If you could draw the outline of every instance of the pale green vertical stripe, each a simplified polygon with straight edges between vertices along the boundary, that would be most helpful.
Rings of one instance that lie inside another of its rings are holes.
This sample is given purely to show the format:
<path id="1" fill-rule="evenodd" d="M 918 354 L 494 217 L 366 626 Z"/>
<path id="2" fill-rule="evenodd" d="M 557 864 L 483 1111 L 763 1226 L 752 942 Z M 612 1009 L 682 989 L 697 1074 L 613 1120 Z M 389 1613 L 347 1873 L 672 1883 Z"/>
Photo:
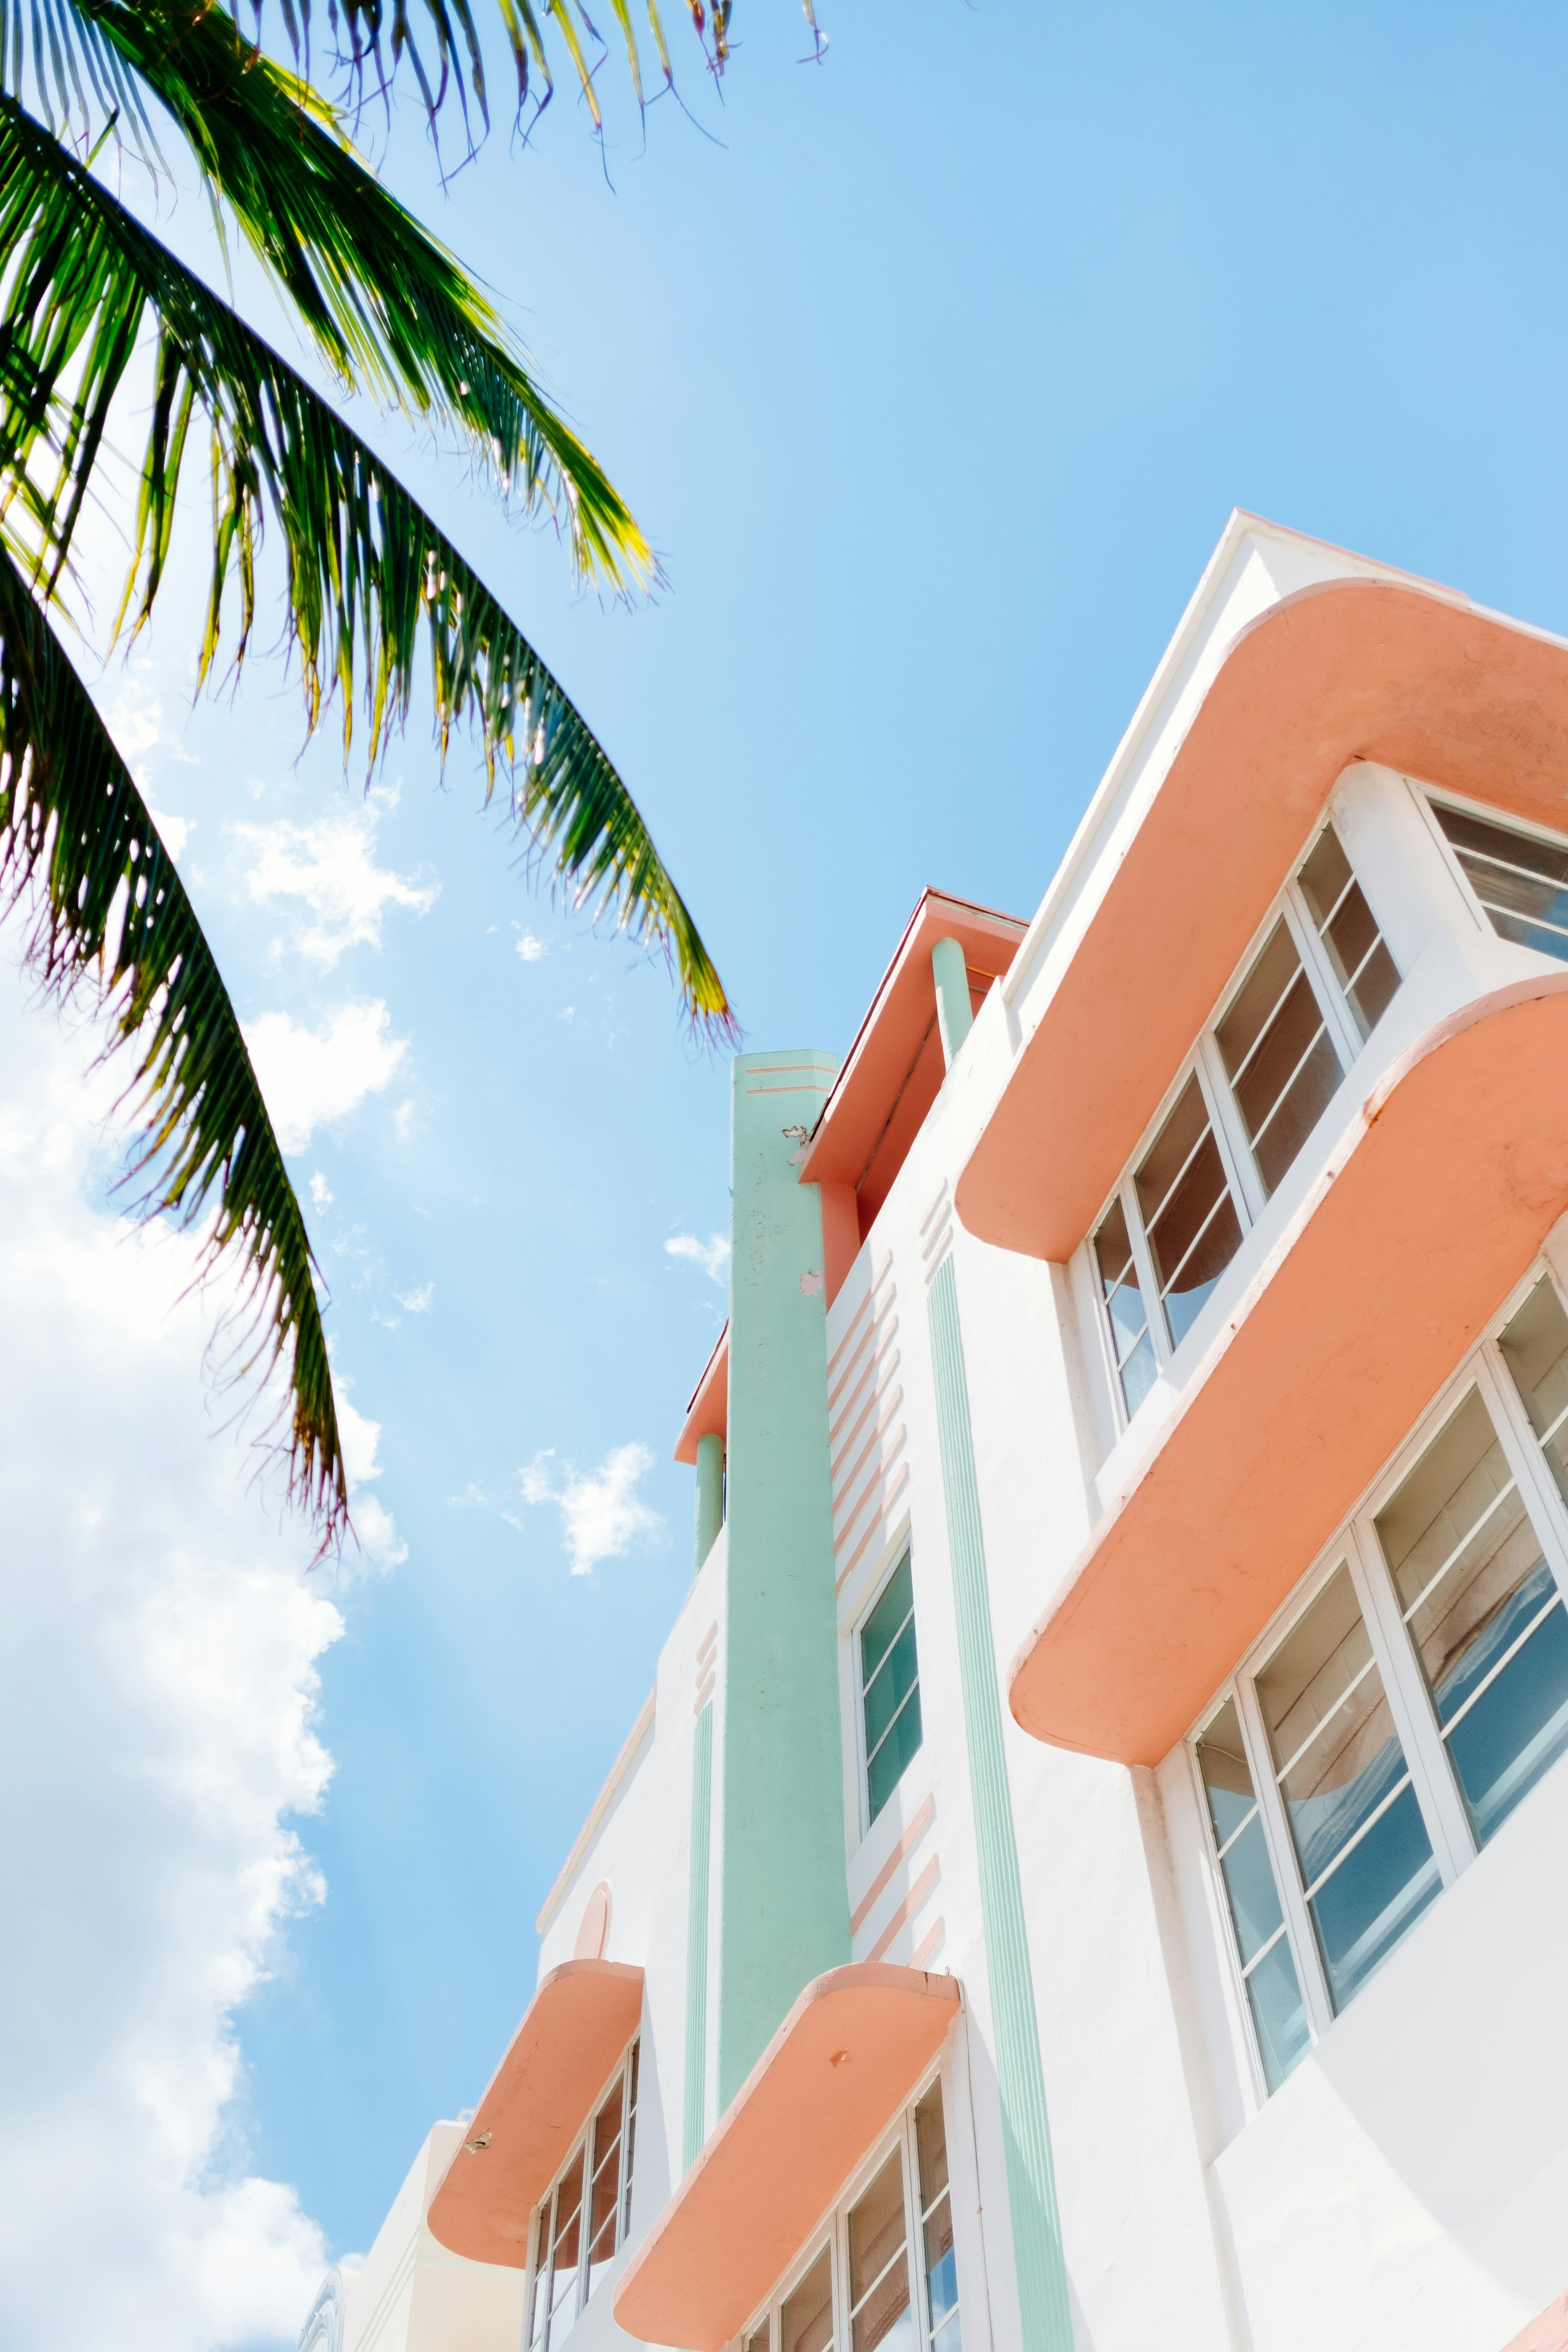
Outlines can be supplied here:
<path id="1" fill-rule="evenodd" d="M 929 1299 L 940 1443 L 956 1614 L 959 1657 L 977 1844 L 981 1901 L 1022 2326 L 1022 2352 L 1072 2352 L 1073 2336 L 1052 2162 L 1016 1847 L 1003 1743 L 1003 1727 L 953 1263 L 950 1254 L 932 1280 Z"/>
<path id="2" fill-rule="evenodd" d="M 691 1807 L 682 2169 L 689 2169 L 700 2152 L 705 2137 L 706 2079 L 713 1708 L 710 1701 L 698 1716 L 694 1736 Z"/>

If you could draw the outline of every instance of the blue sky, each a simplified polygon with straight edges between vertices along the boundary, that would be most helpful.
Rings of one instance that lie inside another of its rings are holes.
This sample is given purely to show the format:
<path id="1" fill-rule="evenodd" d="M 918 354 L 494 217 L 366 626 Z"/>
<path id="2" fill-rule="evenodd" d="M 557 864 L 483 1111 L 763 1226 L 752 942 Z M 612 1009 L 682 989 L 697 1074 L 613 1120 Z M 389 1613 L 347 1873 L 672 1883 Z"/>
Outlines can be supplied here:
<path id="1" fill-rule="evenodd" d="M 380 437 L 537 639 L 616 755 L 721 968 L 751 1044 L 846 1047 L 918 893 L 928 883 L 1029 915 L 1233 505 L 1351 545 L 1553 628 L 1568 628 L 1566 27 L 1545 5 L 1038 10 L 986 0 L 827 0 L 819 69 L 789 0 L 738 0 L 734 59 L 717 106 L 689 38 L 676 51 L 701 133 L 668 101 L 641 128 L 612 66 L 603 157 L 565 86 L 524 153 L 500 130 L 442 194 L 412 105 L 398 117 L 388 175 L 495 290 L 665 559 L 668 590 L 632 612 L 574 594 L 559 548 L 487 512 L 459 467 L 394 430 Z M 297 763 L 297 702 L 262 660 L 237 698 L 187 712 L 185 643 L 168 625 L 100 689 L 136 736 L 154 805 L 189 828 L 182 861 L 244 1016 L 321 1034 L 350 1017 L 378 1084 L 341 1117 L 323 1110 L 292 1165 L 331 1196 L 312 1214 L 354 1410 L 377 1424 L 383 1566 L 337 1592 L 345 1631 L 321 1656 L 318 1736 L 336 1765 L 320 1808 L 295 1823 L 327 1891 L 267 1946 L 268 1977 L 234 2013 L 244 2071 L 210 2158 L 293 2187 L 333 2253 L 365 2247 L 431 2119 L 474 2103 L 532 1987 L 535 1913 L 642 1698 L 689 1569 L 689 1475 L 668 1459 L 684 1402 L 723 1316 L 722 1286 L 671 1239 L 706 1241 L 726 1224 L 727 1068 L 684 1036 L 663 970 L 531 894 L 462 750 L 438 786 L 422 724 L 410 728 L 368 812 L 325 744 Z M 619 1456 L 626 1546 L 574 1576 L 555 1492 Z M 215 266 L 188 197 L 168 233 Z"/>

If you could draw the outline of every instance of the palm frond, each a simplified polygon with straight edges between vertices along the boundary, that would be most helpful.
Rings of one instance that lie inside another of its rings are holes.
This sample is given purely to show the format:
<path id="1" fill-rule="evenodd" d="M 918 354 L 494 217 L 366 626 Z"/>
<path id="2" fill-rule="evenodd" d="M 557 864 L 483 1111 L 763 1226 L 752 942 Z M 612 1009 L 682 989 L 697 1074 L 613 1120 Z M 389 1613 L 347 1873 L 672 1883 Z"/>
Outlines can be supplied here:
<path id="1" fill-rule="evenodd" d="M 112 1021 L 107 1053 L 129 1047 L 138 1058 L 130 1087 L 142 1129 L 132 1175 L 145 1181 L 142 1207 L 191 1225 L 216 1205 L 204 1263 L 238 1252 L 246 1337 L 231 1376 L 264 1382 L 286 1359 L 289 1403 L 289 1494 L 315 1523 L 325 1552 L 348 1532 L 347 1483 L 308 1234 L 231 1001 L 184 887 L 142 799 L 84 688 L 11 558 L 0 550 L 0 912 L 27 902 L 37 910 L 28 959 L 48 990 L 63 997 L 89 988 Z"/>
<path id="2" fill-rule="evenodd" d="M 11 100 L 0 97 L 0 251 L 12 257 L 0 301 L 0 475 L 14 527 L 30 527 L 40 582 L 58 583 L 110 417 L 146 323 L 156 321 L 153 393 L 126 605 L 138 627 L 152 611 L 165 568 L 193 422 L 206 423 L 215 545 L 200 673 L 205 680 L 219 652 L 226 588 L 234 587 L 240 613 L 230 660 L 243 661 L 255 614 L 257 553 L 268 519 L 281 531 L 286 562 L 288 633 L 300 657 L 310 729 L 340 694 L 347 756 L 357 695 L 363 707 L 372 767 L 410 707 L 420 641 L 426 648 L 442 760 L 456 723 L 479 731 L 492 792 L 498 761 L 508 771 L 515 822 L 578 906 L 591 902 L 674 959 L 691 1018 L 711 1034 L 732 1035 L 732 1019 L 717 973 L 625 783 L 559 682 L 446 534 L 314 390 Z"/>
<path id="3" fill-rule="evenodd" d="M 618 590 L 649 583 L 658 569 L 645 537 L 596 460 L 543 394 L 495 310 L 451 253 L 384 187 L 342 132 L 332 108 L 307 83 L 279 68 L 243 37 L 228 13 L 202 0 L 40 0 L 55 37 L 43 45 L 51 60 L 72 55 L 68 36 L 75 24 L 100 104 L 124 89 L 151 90 L 186 139 L 213 196 L 226 203 L 268 273 L 287 291 L 323 358 L 343 381 L 432 425 L 455 425 L 501 497 L 524 511 L 547 505 L 582 572 Z M 7 17 L 15 54 L 23 8 L 39 0 L 0 0 L 0 53 Z M 34 84 L 47 86 L 39 56 L 34 55 Z M 67 78 L 57 61 L 50 84 L 58 93 Z"/>

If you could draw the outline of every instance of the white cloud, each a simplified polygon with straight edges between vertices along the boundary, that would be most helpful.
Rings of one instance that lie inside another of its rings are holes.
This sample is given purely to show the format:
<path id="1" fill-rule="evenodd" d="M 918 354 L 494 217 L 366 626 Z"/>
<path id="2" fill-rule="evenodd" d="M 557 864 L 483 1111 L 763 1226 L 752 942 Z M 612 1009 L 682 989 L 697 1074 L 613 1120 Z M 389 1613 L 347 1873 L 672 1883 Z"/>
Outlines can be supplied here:
<path id="1" fill-rule="evenodd" d="M 149 811 L 161 840 L 171 856 L 177 862 L 183 857 L 191 833 L 195 828 L 191 821 L 154 809 L 149 803 Z"/>
<path id="2" fill-rule="evenodd" d="M 323 1172 L 316 1171 L 310 1179 L 310 1195 L 313 1205 L 318 1208 L 324 1208 L 332 1204 L 335 1197 Z"/>
<path id="3" fill-rule="evenodd" d="M 286 1151 L 302 1150 L 318 1126 L 331 1122 L 357 1109 L 369 1095 L 385 1088 L 405 1057 L 408 1041 L 391 1036 L 388 1008 L 380 999 L 348 1003 L 328 1016 L 319 1030 L 309 1029 L 285 1013 L 270 1013 L 244 1026 L 244 1033 L 280 1144 Z"/>
<path id="4" fill-rule="evenodd" d="M 526 963 L 535 962 L 542 959 L 548 952 L 548 943 L 525 929 L 515 941 L 515 952 Z"/>
<path id="5" fill-rule="evenodd" d="M 721 1233 L 714 1233 L 705 1244 L 694 1234 L 681 1234 L 667 1239 L 664 1245 L 667 1255 L 679 1260 L 688 1261 L 700 1265 L 710 1280 L 722 1287 L 727 1282 L 731 1246 L 729 1237 Z"/>
<path id="6" fill-rule="evenodd" d="M 406 1143 L 416 1135 L 423 1132 L 427 1122 L 422 1105 L 415 1098 L 407 1098 L 397 1105 L 394 1114 L 394 1129 L 399 1141 Z"/>
<path id="7" fill-rule="evenodd" d="M 568 1465 L 557 1475 L 552 1448 L 542 1451 L 518 1475 L 523 1499 L 530 1505 L 553 1504 L 561 1510 L 573 1576 L 586 1574 L 601 1560 L 624 1554 L 637 1535 L 657 1532 L 664 1524 L 662 1517 L 637 1496 L 636 1489 L 656 1463 L 651 1448 L 638 1440 L 610 1450 L 596 1471 L 584 1475 Z"/>
<path id="8" fill-rule="evenodd" d="M 435 902 L 439 886 L 415 882 L 375 862 L 376 838 L 381 821 L 398 803 L 397 787 L 374 787 L 360 804 L 344 814 L 301 824 L 283 818 L 263 824 L 237 823 L 229 829 L 247 856 L 246 885 L 251 901 L 298 900 L 310 913 L 295 930 L 292 945 L 323 969 L 331 969 L 348 947 L 360 945 L 380 946 L 383 915 L 389 905 L 424 915 Z"/>
<path id="9" fill-rule="evenodd" d="M 396 1301 L 406 1312 L 416 1315 L 429 1312 L 433 1306 L 435 1291 L 434 1282 L 428 1282 L 408 1292 L 394 1292 Z"/>
<path id="10" fill-rule="evenodd" d="M 95 1039 L 25 1012 L 14 982 L 0 988 L 0 1421 L 6 1433 L 5 1602 L 0 1612 L 0 1872 L 15 1900 L 0 1946 L 0 2254 L 6 2352 L 213 2352 L 240 2344 L 292 2343 L 327 2256 L 321 2233 L 288 2184 L 257 2176 L 247 2161 L 231 2103 L 242 2078 L 236 2012 L 277 1959 L 279 1935 L 324 1889 L 291 1819 L 317 1807 L 332 1769 L 317 1730 L 317 1661 L 343 1629 L 298 1528 L 282 1532 L 249 1486 L 250 1456 L 204 1412 L 201 1365 L 216 1298 L 181 1296 L 195 1263 L 190 1239 L 139 1231 L 101 1209 L 98 1127 L 123 1076 L 88 1069 Z"/>

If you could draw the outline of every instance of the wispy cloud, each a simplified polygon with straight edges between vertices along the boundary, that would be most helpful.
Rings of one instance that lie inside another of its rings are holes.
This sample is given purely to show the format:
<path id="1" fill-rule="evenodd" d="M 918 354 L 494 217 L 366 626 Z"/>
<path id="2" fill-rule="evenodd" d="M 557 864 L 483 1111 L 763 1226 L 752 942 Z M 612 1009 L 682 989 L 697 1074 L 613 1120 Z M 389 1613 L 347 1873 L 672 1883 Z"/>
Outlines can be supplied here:
<path id="1" fill-rule="evenodd" d="M 520 959 L 526 963 L 537 962 L 548 953 L 548 943 L 528 930 L 523 930 L 515 941 L 515 950 Z"/>
<path id="2" fill-rule="evenodd" d="M 542 1451 L 518 1474 L 522 1497 L 530 1506 L 554 1505 L 561 1512 L 573 1576 L 587 1574 L 602 1560 L 625 1554 L 636 1536 L 655 1533 L 665 1525 L 661 1515 L 637 1497 L 637 1487 L 655 1465 L 655 1455 L 645 1443 L 635 1441 L 611 1450 L 595 1471 L 582 1474 L 570 1465 L 556 1470 L 553 1448 Z"/>
<path id="3" fill-rule="evenodd" d="M 280 1144 L 286 1151 L 302 1150 L 318 1126 L 327 1124 L 357 1109 L 369 1095 L 385 1088 L 405 1057 L 408 1042 L 391 1035 L 388 1009 L 382 999 L 346 1003 L 312 1031 L 284 1013 L 270 1013 L 244 1026 L 244 1033 Z"/>
<path id="4" fill-rule="evenodd" d="M 380 946 L 383 917 L 387 907 L 400 907 L 423 916 L 435 904 L 438 885 L 414 881 L 376 862 L 376 838 L 381 821 L 398 803 L 397 787 L 374 787 L 363 803 L 346 814 L 300 824 L 285 818 L 261 824 L 237 823 L 229 830 L 247 854 L 246 890 L 254 903 L 295 899 L 309 912 L 295 932 L 291 945 L 323 969 L 331 969 L 348 947 L 360 945 Z"/>
<path id="5" fill-rule="evenodd" d="M 716 1231 L 705 1244 L 693 1234 L 681 1234 L 667 1239 L 664 1245 L 666 1254 L 675 1259 L 692 1263 L 700 1266 L 710 1281 L 722 1287 L 727 1284 L 731 1245 L 729 1237 Z"/>
<path id="6" fill-rule="evenodd" d="M 398 1304 L 409 1314 L 418 1315 L 429 1312 L 433 1306 L 435 1294 L 434 1282 L 427 1282 L 407 1292 L 395 1292 L 394 1295 Z"/>
<path id="7" fill-rule="evenodd" d="M 323 1208 L 331 1205 L 335 1197 L 324 1174 L 318 1171 L 312 1174 L 310 1180 L 310 1193 L 313 1207 Z"/>

